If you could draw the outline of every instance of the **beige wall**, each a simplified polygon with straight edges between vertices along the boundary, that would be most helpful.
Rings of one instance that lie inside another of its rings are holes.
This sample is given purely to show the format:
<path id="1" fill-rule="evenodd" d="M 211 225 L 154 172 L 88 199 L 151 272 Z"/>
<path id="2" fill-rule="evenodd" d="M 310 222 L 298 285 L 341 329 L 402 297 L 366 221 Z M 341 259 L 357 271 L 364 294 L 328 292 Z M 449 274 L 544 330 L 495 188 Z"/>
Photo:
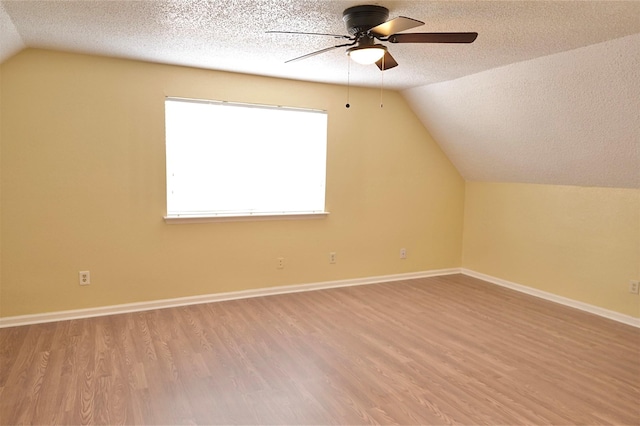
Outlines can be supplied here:
<path id="1" fill-rule="evenodd" d="M 482 273 L 632 316 L 640 318 L 640 296 L 628 293 L 629 280 L 640 279 L 640 189 L 599 188 L 503 183 L 486 183 L 466 182 L 463 267 Z"/>
<path id="2" fill-rule="evenodd" d="M 1 230 L 2 216 L 2 186 L 1 182 L 2 170 L 2 131 L 2 107 L 1 109 L 2 101 L 2 66 L 0 66 L 0 316 L 2 316 L 2 309 L 1 311 L 3 297 L 2 292 L 2 253 L 2 242 L 3 238 Z"/>
<path id="3" fill-rule="evenodd" d="M 628 280 L 640 278 L 640 194 L 639 190 L 519 184 L 469 183 L 464 182 L 398 93 L 385 92 L 384 108 L 380 110 L 378 89 L 351 89 L 351 109 L 345 109 L 346 89 L 339 86 L 315 84 L 38 50 L 26 50 L 0 65 L 0 221 L 0 316 L 12 316 L 275 286 L 457 267 L 465 268 L 640 318 L 640 297 L 628 294 Z M 320 220 L 166 225 L 162 219 L 165 211 L 163 100 L 167 95 L 327 109 L 329 113 L 327 219 Z M 78 286 L 77 271 L 91 270 L 92 286 Z M 402 261 L 397 257 L 400 247 L 407 247 L 410 259 Z M 274 268 L 278 256 L 287 258 L 284 271 Z M 338 253 L 337 265 L 327 264 L 330 250 Z"/>
<path id="4" fill-rule="evenodd" d="M 306 83 L 39 50 L 26 50 L 1 64 L 2 246 L 1 316 L 9 316 L 101 306 L 228 291 L 457 267 L 461 264 L 464 182 L 398 93 L 385 92 L 384 109 L 379 108 L 380 90 L 351 88 L 351 109 L 345 109 L 346 87 Z M 178 96 L 325 109 L 329 111 L 327 185 L 327 208 L 332 215 L 321 220 L 166 225 L 162 218 L 165 213 L 164 96 Z M 91 271 L 92 285 L 79 287 L 77 273 L 82 269 Z M 328 265 L 328 252 L 337 251 L 338 264 Z M 286 257 L 285 270 L 275 269 L 278 256 Z M 407 247 L 409 259 L 399 260 L 399 248 Z"/>

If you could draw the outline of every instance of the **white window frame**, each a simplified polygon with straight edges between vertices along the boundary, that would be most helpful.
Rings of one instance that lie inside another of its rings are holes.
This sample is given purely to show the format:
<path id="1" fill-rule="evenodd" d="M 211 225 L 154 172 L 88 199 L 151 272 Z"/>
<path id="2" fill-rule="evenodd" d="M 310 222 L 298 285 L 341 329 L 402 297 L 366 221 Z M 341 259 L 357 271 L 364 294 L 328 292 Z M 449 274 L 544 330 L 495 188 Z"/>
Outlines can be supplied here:
<path id="1" fill-rule="evenodd" d="M 204 104 L 214 106 L 234 107 L 249 108 L 261 108 L 272 112 L 275 110 L 305 113 L 324 114 L 324 128 L 319 137 L 323 139 L 324 146 L 317 145 L 321 151 L 323 166 L 322 176 L 317 175 L 318 180 L 322 179 L 321 200 L 323 208 L 319 208 L 320 198 L 319 190 L 316 190 L 315 208 L 301 211 L 289 209 L 278 211 L 240 210 L 230 212 L 212 210 L 193 212 L 181 211 L 176 206 L 176 197 L 172 198 L 171 191 L 175 189 L 176 179 L 172 177 L 173 165 L 171 156 L 175 149 L 175 145 L 180 140 L 174 135 L 170 139 L 169 134 L 175 131 L 173 127 L 169 130 L 170 124 L 166 114 L 166 147 L 167 213 L 164 218 L 167 223 L 193 223 L 231 221 L 280 220 L 316 219 L 326 217 L 329 213 L 325 210 L 326 182 L 326 161 L 328 122 L 327 112 L 322 110 L 307 109 L 267 105 L 251 104 L 209 100 L 168 97 L 165 100 L 165 111 L 169 102 L 182 102 L 194 104 Z M 316 148 L 316 156 L 320 150 Z"/>

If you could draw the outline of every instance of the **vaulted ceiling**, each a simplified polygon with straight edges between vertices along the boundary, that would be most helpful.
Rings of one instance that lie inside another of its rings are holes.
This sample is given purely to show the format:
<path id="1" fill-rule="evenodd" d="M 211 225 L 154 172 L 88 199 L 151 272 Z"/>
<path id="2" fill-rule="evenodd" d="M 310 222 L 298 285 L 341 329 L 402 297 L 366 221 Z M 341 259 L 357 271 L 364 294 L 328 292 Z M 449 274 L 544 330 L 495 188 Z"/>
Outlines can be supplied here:
<path id="1" fill-rule="evenodd" d="M 640 1 L 411 1 L 397 0 L 369 1 L 282 0 L 26 1 L 1 0 L 0 5 L 0 62 L 27 47 L 86 53 L 310 81 L 346 84 L 349 73 L 351 84 L 376 87 L 381 83 L 381 72 L 374 66 L 349 65 L 342 48 L 286 65 L 283 61 L 342 42 L 329 36 L 265 34 L 270 30 L 347 34 L 341 13 L 348 7 L 361 4 L 378 4 L 390 9 L 390 17 L 407 16 L 427 23 L 408 32 L 478 31 L 479 37 L 473 44 L 387 44 L 400 66 L 384 72 L 384 86 L 400 91 L 464 177 L 469 180 L 523 182 L 591 186 L 640 187 Z"/>

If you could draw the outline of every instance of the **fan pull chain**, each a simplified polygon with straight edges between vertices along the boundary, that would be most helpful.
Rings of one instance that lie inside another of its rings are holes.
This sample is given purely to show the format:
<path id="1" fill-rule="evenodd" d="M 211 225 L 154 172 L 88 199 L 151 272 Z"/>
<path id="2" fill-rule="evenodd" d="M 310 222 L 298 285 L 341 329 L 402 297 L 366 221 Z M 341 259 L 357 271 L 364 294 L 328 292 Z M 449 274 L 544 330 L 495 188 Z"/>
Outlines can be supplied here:
<path id="1" fill-rule="evenodd" d="M 381 77 L 380 96 L 380 108 L 383 108 L 383 94 L 384 80 L 385 60 L 386 55 L 382 57 L 382 64 Z"/>
<path id="2" fill-rule="evenodd" d="M 349 56 L 347 55 L 346 54 L 348 65 L 348 72 L 347 91 L 347 102 L 345 106 L 347 109 L 350 108 L 350 102 L 349 104 L 350 96 L 350 67 L 351 61 Z"/>

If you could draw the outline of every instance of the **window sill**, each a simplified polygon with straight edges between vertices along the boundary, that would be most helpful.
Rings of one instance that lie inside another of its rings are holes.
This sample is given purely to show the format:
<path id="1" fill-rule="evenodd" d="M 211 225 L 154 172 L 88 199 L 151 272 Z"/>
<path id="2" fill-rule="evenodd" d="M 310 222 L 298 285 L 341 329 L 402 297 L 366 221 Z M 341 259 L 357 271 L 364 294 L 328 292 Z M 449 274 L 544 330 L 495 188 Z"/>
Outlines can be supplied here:
<path id="1" fill-rule="evenodd" d="M 231 215 L 201 216 L 165 216 L 164 219 L 167 224 L 205 223 L 216 222 L 230 222 L 253 221 L 297 220 L 322 219 L 329 215 L 329 212 L 321 212 L 317 213 L 296 213 L 266 214 Z"/>

